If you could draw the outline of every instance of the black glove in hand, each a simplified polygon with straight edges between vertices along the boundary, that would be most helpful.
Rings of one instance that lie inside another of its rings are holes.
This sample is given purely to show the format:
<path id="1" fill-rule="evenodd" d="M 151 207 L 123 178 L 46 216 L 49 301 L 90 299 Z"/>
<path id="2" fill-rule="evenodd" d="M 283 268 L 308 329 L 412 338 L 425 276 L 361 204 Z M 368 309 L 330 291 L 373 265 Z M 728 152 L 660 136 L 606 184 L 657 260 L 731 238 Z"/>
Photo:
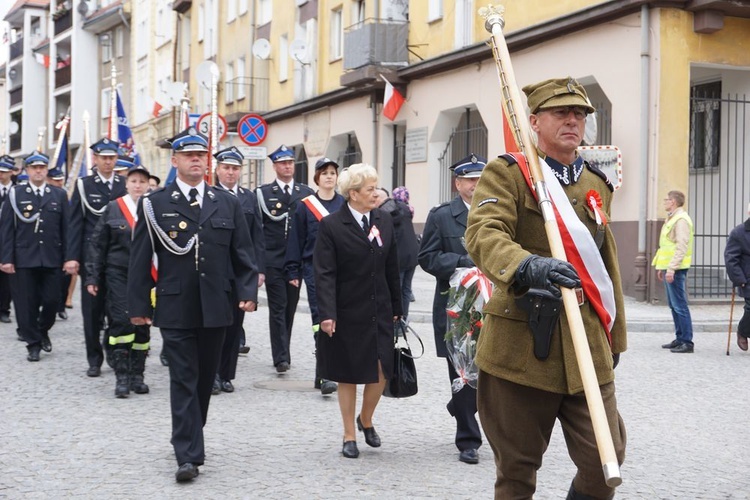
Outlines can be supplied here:
<path id="1" fill-rule="evenodd" d="M 462 267 L 469 268 L 476 266 L 475 265 L 473 261 L 469 255 L 465 255 L 460 257 L 458 263 L 458 267 Z"/>
<path id="2" fill-rule="evenodd" d="M 620 359 L 620 353 L 614 353 L 613 355 L 612 353 L 613 361 L 613 370 L 618 366 Z"/>
<path id="3" fill-rule="evenodd" d="M 576 271 L 570 263 L 553 258 L 535 255 L 531 255 L 522 261 L 517 270 L 515 275 L 516 283 L 522 287 L 547 289 L 555 295 L 559 297 L 561 294 L 559 290 L 555 285 L 561 286 L 567 288 L 573 288 L 580 287 L 581 283 Z"/>

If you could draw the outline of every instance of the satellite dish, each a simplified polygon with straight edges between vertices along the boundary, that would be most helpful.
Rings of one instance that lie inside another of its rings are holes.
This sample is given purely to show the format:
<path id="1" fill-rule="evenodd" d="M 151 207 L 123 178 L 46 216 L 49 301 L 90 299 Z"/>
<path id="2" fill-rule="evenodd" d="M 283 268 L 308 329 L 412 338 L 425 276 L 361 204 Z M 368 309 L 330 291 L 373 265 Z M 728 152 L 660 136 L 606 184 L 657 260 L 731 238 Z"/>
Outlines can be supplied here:
<path id="1" fill-rule="evenodd" d="M 263 38 L 259 38 L 253 43 L 252 48 L 252 52 L 255 58 L 262 60 L 266 60 L 270 57 L 271 47 L 270 43 L 267 39 Z"/>
<path id="2" fill-rule="evenodd" d="M 295 39 L 291 44 L 289 50 L 290 57 L 296 61 L 305 64 L 309 62 L 308 57 L 307 45 L 303 40 Z"/>
<path id="3" fill-rule="evenodd" d="M 9 125 L 9 130 L 10 134 L 15 135 L 19 130 L 19 126 L 18 122 L 14 121 L 12 121 Z"/>
<path id="4" fill-rule="evenodd" d="M 205 61 L 198 65 L 196 72 L 196 78 L 200 86 L 210 90 L 213 81 L 218 82 L 219 74 L 218 66 L 213 61 Z"/>

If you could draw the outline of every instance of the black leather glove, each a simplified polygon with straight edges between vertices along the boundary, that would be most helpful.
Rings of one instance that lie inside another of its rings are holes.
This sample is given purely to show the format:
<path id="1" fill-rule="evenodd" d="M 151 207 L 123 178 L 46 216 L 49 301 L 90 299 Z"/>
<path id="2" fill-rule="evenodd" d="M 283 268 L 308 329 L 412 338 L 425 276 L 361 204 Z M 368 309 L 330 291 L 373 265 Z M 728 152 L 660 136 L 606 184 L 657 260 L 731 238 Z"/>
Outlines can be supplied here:
<path id="1" fill-rule="evenodd" d="M 620 359 L 620 353 L 616 353 L 612 355 L 613 359 L 613 370 L 618 366 Z"/>
<path id="2" fill-rule="evenodd" d="M 570 263 L 549 257 L 543 257 L 536 255 L 530 255 L 522 261 L 516 271 L 515 276 L 517 285 L 521 287 L 546 289 L 558 297 L 562 295 L 556 285 L 568 288 L 573 288 L 580 287 L 581 283 L 576 271 Z"/>
<path id="3" fill-rule="evenodd" d="M 460 257 L 458 263 L 458 267 L 461 267 L 470 268 L 475 266 L 475 264 L 468 254 Z"/>

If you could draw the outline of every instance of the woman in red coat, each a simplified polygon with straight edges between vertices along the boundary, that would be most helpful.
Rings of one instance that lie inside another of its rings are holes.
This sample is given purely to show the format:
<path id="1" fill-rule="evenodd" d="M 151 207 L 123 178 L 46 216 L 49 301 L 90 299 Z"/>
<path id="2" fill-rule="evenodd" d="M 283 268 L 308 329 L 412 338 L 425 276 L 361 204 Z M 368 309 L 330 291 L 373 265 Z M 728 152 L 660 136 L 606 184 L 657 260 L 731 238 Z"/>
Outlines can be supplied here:
<path id="1" fill-rule="evenodd" d="M 359 454 L 356 442 L 355 427 L 356 384 L 365 384 L 362 406 L 356 421 L 358 429 L 364 432 L 366 444 L 378 448 L 381 443 L 372 423 L 373 414 L 382 394 L 386 379 L 391 377 L 393 370 L 393 322 L 402 315 L 397 251 L 390 214 L 375 208 L 378 199 L 375 192 L 378 179 L 376 170 L 368 165 L 356 164 L 341 172 L 338 181 L 339 191 L 347 201 L 347 205 L 321 220 L 313 257 L 321 330 L 328 335 L 320 335 L 317 350 L 321 377 L 339 382 L 338 397 L 344 428 L 343 456 L 356 459 Z"/>

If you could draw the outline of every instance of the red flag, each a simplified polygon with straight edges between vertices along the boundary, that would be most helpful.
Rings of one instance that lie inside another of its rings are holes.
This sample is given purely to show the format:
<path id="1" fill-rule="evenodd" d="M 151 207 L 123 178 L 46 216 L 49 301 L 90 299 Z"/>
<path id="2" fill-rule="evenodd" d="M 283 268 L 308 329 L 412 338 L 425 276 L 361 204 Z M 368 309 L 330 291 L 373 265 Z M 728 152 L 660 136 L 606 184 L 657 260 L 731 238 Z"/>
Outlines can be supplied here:
<path id="1" fill-rule="evenodd" d="M 393 85 L 381 75 L 386 84 L 385 91 L 383 109 L 383 115 L 391 121 L 395 119 L 399 111 L 405 100 L 403 96 L 393 87 Z"/>
<path id="2" fill-rule="evenodd" d="M 156 118 L 158 117 L 160 112 L 163 107 L 164 106 L 157 101 L 155 99 L 154 101 L 152 113 L 153 117 Z"/>
<path id="3" fill-rule="evenodd" d="M 502 119 L 503 131 L 503 135 L 505 147 L 505 152 L 518 152 L 519 148 L 512 130 L 510 126 L 509 121 L 504 108 L 503 107 Z"/>

